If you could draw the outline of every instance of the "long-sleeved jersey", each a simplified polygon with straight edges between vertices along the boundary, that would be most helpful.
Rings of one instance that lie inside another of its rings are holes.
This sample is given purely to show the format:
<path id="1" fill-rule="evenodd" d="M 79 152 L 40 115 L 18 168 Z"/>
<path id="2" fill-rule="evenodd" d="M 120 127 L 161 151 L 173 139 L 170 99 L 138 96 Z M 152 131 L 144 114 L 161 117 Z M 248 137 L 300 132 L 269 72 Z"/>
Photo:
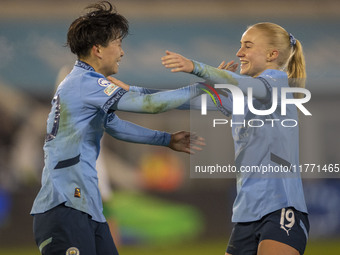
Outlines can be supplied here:
<path id="1" fill-rule="evenodd" d="M 256 78 L 238 75 L 230 71 L 222 70 L 194 61 L 195 68 L 192 73 L 214 84 L 231 84 L 240 88 L 244 94 L 244 114 L 233 114 L 233 95 L 229 92 L 229 97 L 222 100 L 225 109 L 229 109 L 232 116 L 232 130 L 235 152 L 235 163 L 238 170 L 237 181 L 237 196 L 234 203 L 232 222 L 247 222 L 259 220 L 265 215 L 279 209 L 286 207 L 293 207 L 302 212 L 307 212 L 301 178 L 298 170 L 299 162 L 299 138 L 298 115 L 296 105 L 286 104 L 286 115 L 281 114 L 281 89 L 289 86 L 287 74 L 283 71 L 267 69 Z M 266 115 L 256 115 L 249 109 L 247 92 L 249 87 L 253 88 L 253 97 L 250 101 L 256 110 L 267 110 L 271 108 L 273 103 L 272 90 L 277 87 L 277 100 L 278 106 L 273 113 Z M 295 125 L 281 125 L 287 119 Z M 250 172 L 252 165 L 257 167 L 252 167 L 260 172 Z M 292 94 L 287 93 L 287 99 L 293 99 Z M 276 171 L 261 171 L 266 169 Z M 264 124 L 259 126 L 260 121 Z M 281 170 L 283 165 L 285 169 Z"/>
<path id="2" fill-rule="evenodd" d="M 44 167 L 42 175 L 42 186 L 34 202 L 31 214 L 37 214 L 45 212 L 64 202 L 65 205 L 89 214 L 93 220 L 100 222 L 106 222 L 102 212 L 102 203 L 98 185 L 96 166 L 96 161 L 100 151 L 100 141 L 104 132 L 118 139 L 131 142 L 165 146 L 169 145 L 171 134 L 164 132 L 152 130 L 119 119 L 114 110 L 118 110 L 151 113 L 161 112 L 177 107 L 192 97 L 199 95 L 200 91 L 193 86 L 171 91 L 166 91 L 148 95 L 135 92 L 129 92 L 109 82 L 103 75 L 98 73 L 90 66 L 84 62 L 77 61 L 72 71 L 59 85 L 52 101 L 52 107 L 47 122 L 47 133 L 44 146 Z"/>

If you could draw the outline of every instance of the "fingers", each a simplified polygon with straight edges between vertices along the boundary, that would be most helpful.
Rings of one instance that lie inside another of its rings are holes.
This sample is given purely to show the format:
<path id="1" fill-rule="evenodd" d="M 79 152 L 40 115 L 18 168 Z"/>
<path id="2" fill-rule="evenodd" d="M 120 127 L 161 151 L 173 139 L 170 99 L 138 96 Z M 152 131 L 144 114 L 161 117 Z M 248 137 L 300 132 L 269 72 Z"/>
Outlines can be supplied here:
<path id="1" fill-rule="evenodd" d="M 183 66 L 182 60 L 178 55 L 178 54 L 173 53 L 169 51 L 166 51 L 166 56 L 165 56 L 161 58 L 162 62 L 162 63 L 166 68 L 171 69 L 171 72 L 179 72 Z"/>
<path id="2" fill-rule="evenodd" d="M 170 61 L 162 62 L 162 63 L 166 68 L 171 69 L 171 72 L 179 72 L 183 70 L 184 65 L 178 61 L 176 60 L 168 60 Z"/>
<path id="3" fill-rule="evenodd" d="M 221 61 L 223 62 L 218 66 L 222 68 L 218 68 L 220 69 L 223 69 L 228 70 L 234 63 L 234 61 L 229 61 L 227 64 L 225 61 Z"/>
<path id="4" fill-rule="evenodd" d="M 166 50 L 166 55 L 161 58 L 162 62 L 163 64 L 163 62 L 167 62 L 173 60 L 177 60 L 179 59 L 181 55 L 178 54 L 170 51 Z"/>
<path id="5" fill-rule="evenodd" d="M 189 153 L 191 154 L 195 154 L 195 152 L 204 150 L 200 147 L 194 146 L 190 146 Z"/>
<path id="6" fill-rule="evenodd" d="M 111 82 L 116 85 L 128 91 L 129 91 L 129 88 L 130 86 L 119 80 L 111 76 L 110 76 L 105 77 Z"/>
<path id="7" fill-rule="evenodd" d="M 234 63 L 234 61 L 230 61 L 227 63 L 224 61 L 222 61 L 220 65 L 217 68 L 219 69 L 226 70 L 234 72 L 236 71 L 238 67 L 238 63 Z"/>
<path id="8" fill-rule="evenodd" d="M 166 55 L 176 55 L 177 53 L 167 50 L 166 51 Z"/>
<path id="9" fill-rule="evenodd" d="M 200 147 L 205 146 L 204 138 L 198 136 L 194 133 L 192 133 L 184 131 L 180 131 L 172 135 L 171 141 L 169 147 L 174 150 L 176 151 L 183 152 L 190 154 L 194 154 L 196 150 L 197 151 L 201 151 L 203 149 Z"/>
<path id="10" fill-rule="evenodd" d="M 190 148 L 191 154 L 194 154 L 196 150 L 197 151 L 201 151 L 204 149 L 200 146 L 204 146 L 206 145 L 205 140 L 203 137 L 198 136 L 194 133 L 190 135 Z"/>
<path id="11" fill-rule="evenodd" d="M 225 65 L 225 61 L 220 62 L 222 63 L 216 68 L 220 69 L 224 69 Z"/>
<path id="12" fill-rule="evenodd" d="M 229 72 L 231 67 L 234 63 L 234 61 L 230 61 L 225 65 L 224 69 L 226 70 L 229 70 Z"/>
<path id="13" fill-rule="evenodd" d="M 202 151 L 203 149 L 203 148 L 190 144 L 190 145 L 187 149 L 186 147 L 186 152 L 190 154 L 195 154 L 196 151 Z"/>
<path id="14" fill-rule="evenodd" d="M 191 134 L 190 135 L 190 144 L 195 145 L 205 146 L 206 145 L 205 143 L 205 139 L 202 137 L 198 136 L 194 133 L 193 133 Z"/>
<path id="15" fill-rule="evenodd" d="M 226 70 L 232 71 L 230 72 L 235 72 L 237 69 L 239 64 L 237 63 L 236 63 L 232 65 Z"/>
<path id="16" fill-rule="evenodd" d="M 192 154 L 191 155 L 195 154 L 195 152 L 204 150 L 200 147 L 194 146 L 192 146 L 191 145 L 183 149 L 183 153 L 184 152 L 188 154 Z"/>
<path id="17" fill-rule="evenodd" d="M 161 58 L 162 63 L 166 68 L 171 69 L 171 72 L 187 72 L 189 73 L 193 71 L 194 66 L 192 61 L 177 53 L 172 52 L 167 50 L 166 53 L 166 55 Z"/>
<path id="18" fill-rule="evenodd" d="M 234 65 L 234 61 L 232 60 L 230 61 L 226 64 L 226 67 L 230 67 L 233 63 Z"/>

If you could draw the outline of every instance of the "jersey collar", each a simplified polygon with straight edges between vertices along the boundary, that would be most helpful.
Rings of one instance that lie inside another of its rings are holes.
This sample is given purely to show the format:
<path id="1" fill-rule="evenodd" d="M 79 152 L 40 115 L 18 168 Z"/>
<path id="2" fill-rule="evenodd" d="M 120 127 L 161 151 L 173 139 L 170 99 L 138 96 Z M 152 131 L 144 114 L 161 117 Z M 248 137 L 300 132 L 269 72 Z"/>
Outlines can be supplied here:
<path id="1" fill-rule="evenodd" d="M 86 63 L 80 60 L 77 60 L 75 64 L 75 66 L 82 68 L 86 70 L 93 71 L 95 71 L 93 67 Z"/>

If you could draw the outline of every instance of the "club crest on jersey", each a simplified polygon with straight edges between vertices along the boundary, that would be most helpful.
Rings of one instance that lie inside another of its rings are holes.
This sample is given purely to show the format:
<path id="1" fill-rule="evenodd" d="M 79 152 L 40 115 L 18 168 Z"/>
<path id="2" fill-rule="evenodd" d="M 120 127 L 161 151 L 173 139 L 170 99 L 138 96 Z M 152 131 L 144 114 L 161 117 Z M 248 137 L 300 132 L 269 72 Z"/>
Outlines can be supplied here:
<path id="1" fill-rule="evenodd" d="M 75 247 L 73 247 L 69 248 L 66 252 L 66 255 L 79 255 L 80 254 L 79 249 Z"/>
<path id="2" fill-rule="evenodd" d="M 111 84 L 107 79 L 103 78 L 99 78 L 98 80 L 98 84 L 103 87 L 106 87 L 110 85 Z"/>
<path id="3" fill-rule="evenodd" d="M 80 198 L 81 196 L 81 192 L 80 188 L 77 187 L 75 188 L 74 197 Z"/>

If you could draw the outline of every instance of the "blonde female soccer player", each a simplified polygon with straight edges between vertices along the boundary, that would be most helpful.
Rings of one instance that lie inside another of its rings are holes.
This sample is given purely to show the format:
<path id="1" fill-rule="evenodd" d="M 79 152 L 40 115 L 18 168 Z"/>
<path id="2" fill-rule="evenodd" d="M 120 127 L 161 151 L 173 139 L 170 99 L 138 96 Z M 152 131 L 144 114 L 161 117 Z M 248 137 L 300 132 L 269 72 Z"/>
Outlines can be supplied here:
<path id="1" fill-rule="evenodd" d="M 274 99 L 272 90 L 277 89 L 277 102 L 281 102 L 281 89 L 291 86 L 298 87 L 304 87 L 304 81 L 306 77 L 304 57 L 301 44 L 294 36 L 278 25 L 271 23 L 259 23 L 248 27 L 241 39 L 241 46 L 236 55 L 240 61 L 240 75 L 229 71 L 216 68 L 188 59 L 176 53 L 168 51 L 162 59 L 162 64 L 173 72 L 184 72 L 193 74 L 204 79 L 213 84 L 231 84 L 241 89 L 245 96 L 244 114 L 233 114 L 232 93 L 227 97 L 221 95 L 224 112 L 232 115 L 233 123 L 247 123 L 252 119 L 273 119 L 278 121 L 263 122 L 263 126 L 259 127 L 252 125 L 233 125 L 232 130 L 235 149 L 235 163 L 239 170 L 248 166 L 284 166 L 292 169 L 299 165 L 299 136 L 298 126 L 286 127 L 281 125 L 281 120 L 288 119 L 298 122 L 298 113 L 295 104 L 287 105 L 286 115 L 282 115 L 280 107 L 266 116 L 258 115 L 250 111 L 247 96 L 248 88 L 252 88 L 253 94 L 250 101 L 256 110 L 267 110 L 271 108 Z M 295 171 L 268 174 L 254 173 L 245 173 L 240 171 L 237 176 L 237 196 L 234 203 L 232 220 L 235 224 L 225 254 L 240 255 L 258 254 L 263 255 L 288 255 L 303 254 L 305 249 L 308 237 L 309 225 L 301 178 L 299 172 Z M 293 99 L 293 94 L 288 94 L 287 99 Z"/>

